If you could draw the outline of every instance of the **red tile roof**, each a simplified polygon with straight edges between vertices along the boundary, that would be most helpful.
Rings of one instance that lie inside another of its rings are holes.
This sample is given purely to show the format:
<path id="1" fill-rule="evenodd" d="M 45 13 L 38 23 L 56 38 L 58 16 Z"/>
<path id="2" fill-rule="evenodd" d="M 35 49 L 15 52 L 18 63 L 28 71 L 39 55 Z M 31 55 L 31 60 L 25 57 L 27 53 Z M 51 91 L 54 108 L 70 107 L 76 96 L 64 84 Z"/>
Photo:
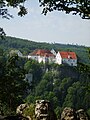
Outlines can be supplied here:
<path id="1" fill-rule="evenodd" d="M 39 49 L 40 50 L 36 50 L 31 53 L 31 55 L 35 55 L 40 56 L 38 55 L 42 56 L 49 57 L 54 57 L 54 56 L 49 50 Z"/>
<path id="2" fill-rule="evenodd" d="M 74 52 L 59 52 L 62 58 L 69 59 L 69 58 L 73 59 L 77 59 L 76 53 Z"/>

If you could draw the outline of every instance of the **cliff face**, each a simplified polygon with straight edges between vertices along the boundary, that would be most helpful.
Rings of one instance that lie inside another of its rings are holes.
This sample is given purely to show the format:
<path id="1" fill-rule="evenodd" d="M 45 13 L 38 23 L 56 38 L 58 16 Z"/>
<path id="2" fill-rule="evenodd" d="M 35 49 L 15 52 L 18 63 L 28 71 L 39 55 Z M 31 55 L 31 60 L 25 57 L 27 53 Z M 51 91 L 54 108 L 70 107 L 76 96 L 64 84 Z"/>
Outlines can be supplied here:
<path id="1" fill-rule="evenodd" d="M 57 120 L 57 117 L 56 116 L 56 115 L 53 109 L 52 108 L 51 103 L 49 101 L 45 100 L 36 100 L 35 108 L 34 113 L 34 115 L 32 116 L 30 116 L 29 112 L 27 116 L 24 114 L 25 109 L 29 108 L 29 105 L 25 104 L 21 104 L 21 105 L 17 107 L 16 112 L 16 116 L 1 116 L 0 114 L 0 120 Z M 58 120 L 89 120 L 89 118 L 87 114 L 85 113 L 84 109 L 82 109 L 75 111 L 73 108 L 65 107 L 61 114 L 61 118 L 59 119 Z"/>

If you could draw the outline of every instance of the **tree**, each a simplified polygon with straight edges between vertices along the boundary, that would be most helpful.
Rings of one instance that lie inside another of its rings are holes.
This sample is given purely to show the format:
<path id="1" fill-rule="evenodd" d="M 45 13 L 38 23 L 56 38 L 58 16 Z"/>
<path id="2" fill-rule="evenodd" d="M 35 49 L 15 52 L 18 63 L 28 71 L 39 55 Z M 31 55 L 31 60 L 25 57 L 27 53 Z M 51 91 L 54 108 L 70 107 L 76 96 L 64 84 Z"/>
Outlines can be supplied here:
<path id="1" fill-rule="evenodd" d="M 18 15 L 21 16 L 25 15 L 26 13 L 27 15 L 27 11 L 25 7 L 24 6 L 24 2 L 27 0 L 0 0 L 0 16 L 3 18 L 9 19 L 14 17 L 9 13 L 8 12 L 8 7 L 13 7 L 14 8 L 18 7 L 19 9 Z M 6 35 L 3 29 L 3 28 L 0 27 L 0 37 L 4 36 L 5 35 Z M 22 2 L 22 6 L 21 4 Z"/>
<path id="2" fill-rule="evenodd" d="M 75 1 L 71 0 L 39 0 L 40 6 L 44 7 L 43 8 L 42 14 L 43 13 L 45 15 L 48 13 L 46 12 L 50 12 L 56 10 L 61 11 L 65 11 L 66 13 L 67 14 L 68 14 L 72 12 L 73 15 L 79 14 L 82 17 L 80 18 L 86 19 L 90 19 L 90 0 L 73 0 Z M 8 7 L 19 8 L 18 15 L 22 17 L 23 16 L 27 14 L 27 10 L 24 5 L 25 1 L 28 1 L 26 0 L 0 0 L 0 15 L 2 18 L 6 18 L 9 19 L 13 17 L 12 15 L 8 13 Z M 6 33 L 2 30 L 4 29 L 0 27 L 0 37 L 4 36 L 5 34 Z"/>
<path id="3" fill-rule="evenodd" d="M 8 113 L 10 109 L 10 112 L 13 111 L 11 112 L 15 111 L 17 106 L 22 103 L 26 92 L 28 83 L 24 81 L 25 76 L 24 69 L 23 70 L 19 64 L 18 66 L 18 56 L 14 55 L 16 56 L 12 56 L 9 58 L 8 59 L 4 65 L 4 67 L 2 71 L 3 72 L 0 76 L 0 102 L 3 106 L 4 108 L 5 106 L 4 111 L 5 113 L 5 107 L 7 111 Z"/>
<path id="4" fill-rule="evenodd" d="M 29 60 L 25 63 L 24 68 L 25 69 L 27 73 L 31 73 L 33 75 L 33 79 L 32 83 L 33 85 L 37 85 L 37 84 L 40 80 L 42 76 L 43 71 L 42 70 L 41 63 L 40 65 L 37 61 L 33 60 Z"/>
<path id="5" fill-rule="evenodd" d="M 0 27 L 0 34 L 1 38 L 6 35 L 3 29 L 3 28 Z"/>
<path id="6" fill-rule="evenodd" d="M 77 102 L 78 100 L 77 101 L 78 97 L 77 99 L 78 90 L 80 87 L 80 82 L 78 81 L 79 82 L 74 82 L 71 87 L 68 88 L 67 92 L 68 92 L 63 103 L 63 108 L 67 106 L 68 107 L 70 107 L 75 108 L 76 103 L 79 103 Z M 79 106 L 80 106 L 79 104 L 78 108 Z M 82 103 L 82 102 L 81 101 L 81 103 Z M 76 109 L 77 109 L 77 108 L 76 108 Z"/>
<path id="7" fill-rule="evenodd" d="M 67 14 L 72 12 L 74 12 L 72 13 L 76 15 L 77 13 L 84 19 L 90 19 L 90 1 L 88 0 L 39 0 L 41 4 L 41 6 L 45 7 L 43 8 L 43 12 L 42 12 L 43 14 L 44 12 L 45 16 L 48 11 L 50 12 L 54 10 L 63 11 L 65 11 Z"/>
<path id="8" fill-rule="evenodd" d="M 63 11 L 65 11 L 67 13 L 74 12 L 73 14 L 77 15 L 75 14 L 79 13 L 80 16 L 85 19 L 86 18 L 90 19 L 90 0 L 39 0 L 40 6 L 44 7 L 43 8 L 42 14 L 43 12 L 46 16 L 46 13 L 49 11 L 50 12 L 54 10 Z M 7 18 L 10 19 L 8 18 L 13 16 L 9 14 L 8 13 L 8 9 L 5 7 L 12 7 L 16 8 L 14 7 L 19 7 L 19 10 L 18 15 L 22 16 L 28 13 L 27 12 L 27 11 L 24 5 L 24 2 L 28 0 L 1 0 L 0 3 L 0 14 L 3 18 Z"/>
<path id="9" fill-rule="evenodd" d="M 2 18 L 6 18 L 9 19 L 10 17 L 14 17 L 8 13 L 8 9 L 6 8 L 10 7 L 17 8 L 18 6 L 19 10 L 18 15 L 22 16 L 28 13 L 27 12 L 27 11 L 25 7 L 24 6 L 24 2 L 27 0 L 0 0 L 0 16 L 2 16 Z"/>

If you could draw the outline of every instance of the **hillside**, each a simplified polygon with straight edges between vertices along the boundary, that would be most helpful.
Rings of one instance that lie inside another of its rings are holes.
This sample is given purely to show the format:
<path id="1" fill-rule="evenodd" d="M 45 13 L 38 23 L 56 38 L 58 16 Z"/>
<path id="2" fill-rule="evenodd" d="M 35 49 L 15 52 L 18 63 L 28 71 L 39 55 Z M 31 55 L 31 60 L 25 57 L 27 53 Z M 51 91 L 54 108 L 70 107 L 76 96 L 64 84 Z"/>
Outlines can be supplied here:
<path id="1" fill-rule="evenodd" d="M 88 50 L 87 52 L 88 47 L 76 45 L 65 44 L 53 43 L 55 44 L 51 43 L 52 44 L 48 43 L 35 42 L 23 39 L 12 37 L 4 37 L 6 38 L 2 40 L 0 37 L 0 48 L 1 48 L 6 52 L 10 51 L 12 49 L 17 49 L 21 51 L 24 55 L 28 54 L 34 50 L 37 49 L 47 49 L 51 50 L 52 48 L 56 50 L 56 51 L 60 50 L 58 51 L 72 51 L 76 52 L 77 56 L 78 56 L 78 60 L 81 60 L 79 61 L 87 64 L 90 64 L 89 58 L 88 55 Z"/>
<path id="2" fill-rule="evenodd" d="M 2 114 L 6 115 L 11 114 L 15 114 L 16 108 L 16 107 L 22 103 L 34 104 L 36 100 L 41 99 L 49 100 L 51 102 L 55 112 L 58 118 L 60 118 L 60 115 L 64 107 L 71 107 L 76 109 L 80 109 L 83 108 L 89 115 L 90 117 L 90 66 L 89 55 L 87 51 L 88 47 L 71 45 L 56 44 L 42 43 L 25 40 L 20 39 L 18 38 L 6 37 L 5 39 L 1 40 L 0 41 L 0 53 L 3 53 L 3 55 L 0 55 L 0 105 L 1 103 L 0 109 L 2 113 Z M 79 62 L 78 63 L 77 67 L 65 66 L 67 65 L 47 64 L 37 63 L 36 61 L 20 58 L 16 55 L 10 56 L 8 56 L 8 52 L 12 49 L 17 49 L 21 51 L 25 55 L 32 51 L 36 49 L 41 49 L 39 48 L 46 49 L 50 49 L 50 51 L 53 47 L 56 51 L 62 51 L 66 50 L 71 51 L 75 51 L 78 57 Z M 29 83 L 28 80 L 27 82 L 26 74 L 31 75 L 32 77 Z"/>

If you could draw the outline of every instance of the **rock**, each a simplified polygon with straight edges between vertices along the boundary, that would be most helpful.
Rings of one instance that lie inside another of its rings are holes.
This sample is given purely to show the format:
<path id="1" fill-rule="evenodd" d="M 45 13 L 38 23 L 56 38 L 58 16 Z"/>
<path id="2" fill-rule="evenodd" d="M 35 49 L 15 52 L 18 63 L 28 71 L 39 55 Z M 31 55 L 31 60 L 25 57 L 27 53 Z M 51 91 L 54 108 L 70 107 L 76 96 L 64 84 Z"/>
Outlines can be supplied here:
<path id="1" fill-rule="evenodd" d="M 5 116 L 0 115 L 0 120 L 4 120 Z"/>
<path id="2" fill-rule="evenodd" d="M 37 120 L 57 120 L 56 116 L 53 110 L 52 109 L 50 102 L 46 100 L 37 100 L 36 103 L 35 112 L 35 116 Z"/>
<path id="3" fill-rule="evenodd" d="M 74 109 L 67 107 L 65 108 L 64 109 L 61 115 L 61 120 L 77 120 L 76 115 L 76 111 L 75 113 Z"/>
<path id="4" fill-rule="evenodd" d="M 22 104 L 18 106 L 16 110 L 17 117 L 18 115 L 19 117 L 18 118 L 21 120 L 31 120 L 30 116 L 25 116 L 23 113 L 24 110 L 29 107 L 28 104 Z"/>
<path id="5" fill-rule="evenodd" d="M 77 116 L 77 120 L 89 120 L 88 116 L 85 112 L 84 109 L 81 109 L 76 111 Z"/>
<path id="6" fill-rule="evenodd" d="M 21 115 L 23 114 L 23 111 L 29 106 L 26 104 L 22 104 L 18 106 L 16 110 L 16 114 Z"/>
<path id="7" fill-rule="evenodd" d="M 30 108 L 31 107 L 27 104 L 22 104 L 17 107 L 16 111 L 16 115 L 13 115 L 3 116 L 3 114 L 0 114 L 0 120 L 57 120 L 56 114 L 54 112 L 54 110 L 53 110 L 51 105 L 49 101 L 47 100 L 36 100 L 36 102 L 35 106 L 32 106 L 35 107 L 35 114 L 34 116 L 34 111 L 33 112 L 32 116 L 29 112 L 32 108 Z M 76 111 L 72 108 L 68 107 L 65 107 L 62 113 L 61 114 L 61 119 L 59 120 L 90 120 L 90 119 L 84 110 L 85 109 L 80 109 Z M 27 112 L 28 108 L 27 110 L 28 107 L 29 109 L 28 114 L 25 114 L 25 109 Z M 34 109 L 33 107 L 33 111 Z"/>
<path id="8" fill-rule="evenodd" d="M 85 113 L 84 109 L 80 109 L 76 111 L 74 109 L 67 107 L 63 110 L 63 111 L 61 115 L 61 120 L 89 120 L 89 118 L 87 114 Z"/>

